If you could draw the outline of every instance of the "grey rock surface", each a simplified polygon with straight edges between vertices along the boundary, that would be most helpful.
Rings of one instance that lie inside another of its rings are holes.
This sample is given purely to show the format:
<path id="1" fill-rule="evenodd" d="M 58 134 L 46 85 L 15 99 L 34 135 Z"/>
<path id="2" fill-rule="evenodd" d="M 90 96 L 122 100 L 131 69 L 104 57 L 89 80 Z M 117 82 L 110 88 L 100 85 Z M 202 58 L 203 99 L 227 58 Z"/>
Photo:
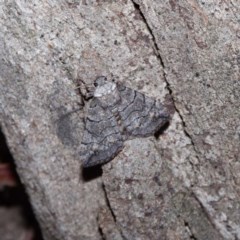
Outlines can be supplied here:
<path id="1" fill-rule="evenodd" d="M 240 239 L 239 162 L 240 137 L 240 87 L 239 70 L 240 34 L 239 17 L 240 7 L 238 1 L 158 1 L 154 0 L 130 1 L 74 1 L 70 0 L 24 1 L 11 0 L 0 3 L 0 124 L 16 162 L 18 174 L 25 185 L 43 232 L 45 239 L 145 239 L 217 239 Z M 79 153 L 83 127 L 84 106 L 82 97 L 76 89 L 80 80 L 89 85 L 100 75 L 112 75 L 126 85 L 147 95 L 161 100 L 170 93 L 174 101 L 176 112 L 168 128 L 158 136 L 127 141 L 124 149 L 113 161 L 103 166 L 102 176 L 98 169 L 81 173 L 81 157 Z"/>

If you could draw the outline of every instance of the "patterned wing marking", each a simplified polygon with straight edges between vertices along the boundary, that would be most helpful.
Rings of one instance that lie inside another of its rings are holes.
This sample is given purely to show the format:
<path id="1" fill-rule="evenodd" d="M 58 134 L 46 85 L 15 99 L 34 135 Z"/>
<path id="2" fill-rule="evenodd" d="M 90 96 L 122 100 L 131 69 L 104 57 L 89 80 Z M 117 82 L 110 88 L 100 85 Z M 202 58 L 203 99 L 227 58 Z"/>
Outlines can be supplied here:
<path id="1" fill-rule="evenodd" d="M 147 137 L 152 135 L 160 129 L 164 124 L 170 120 L 170 115 L 168 111 L 159 101 L 146 96 L 139 92 L 123 86 L 122 85 L 118 85 L 119 90 L 121 98 L 121 103 L 118 108 L 119 113 L 121 117 L 122 123 L 125 129 L 126 134 L 129 138 L 140 137 Z"/>
<path id="2" fill-rule="evenodd" d="M 105 163 L 109 161 L 116 156 L 118 152 L 122 150 L 123 146 L 123 139 L 118 125 L 115 118 L 111 112 L 107 109 L 101 107 L 101 104 L 97 98 L 92 99 L 92 100 L 88 110 L 88 113 L 85 124 L 85 128 L 81 145 L 80 155 L 83 161 L 83 167 L 90 167 L 96 165 Z"/>

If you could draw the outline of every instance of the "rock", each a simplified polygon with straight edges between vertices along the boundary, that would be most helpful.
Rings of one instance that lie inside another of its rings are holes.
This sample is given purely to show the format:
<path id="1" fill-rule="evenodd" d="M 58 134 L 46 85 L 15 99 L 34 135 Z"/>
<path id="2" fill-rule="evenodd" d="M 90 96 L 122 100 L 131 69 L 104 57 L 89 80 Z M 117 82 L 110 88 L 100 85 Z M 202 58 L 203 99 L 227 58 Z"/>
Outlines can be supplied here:
<path id="1" fill-rule="evenodd" d="M 13 0 L 1 3 L 0 40 L 1 61 L 0 66 L 0 124 L 16 162 L 18 174 L 25 186 L 42 229 L 45 239 L 177 239 L 240 239 L 239 218 L 239 130 L 240 106 L 239 62 L 239 24 L 237 20 L 239 9 L 237 1 L 208 3 L 203 1 L 194 2 L 174 1 L 163 2 L 150 0 L 136 1 L 61 1 L 51 0 L 32 3 Z M 176 111 L 170 125 L 158 136 L 128 141 L 123 151 L 112 161 L 103 167 L 103 172 L 98 168 L 81 171 L 81 157 L 79 153 L 85 114 L 84 101 L 77 88 L 80 82 L 91 84 L 98 75 L 112 75 L 119 81 L 149 96 L 163 100 L 169 93 L 173 99 Z M 104 216 L 99 213 L 106 209 Z"/>

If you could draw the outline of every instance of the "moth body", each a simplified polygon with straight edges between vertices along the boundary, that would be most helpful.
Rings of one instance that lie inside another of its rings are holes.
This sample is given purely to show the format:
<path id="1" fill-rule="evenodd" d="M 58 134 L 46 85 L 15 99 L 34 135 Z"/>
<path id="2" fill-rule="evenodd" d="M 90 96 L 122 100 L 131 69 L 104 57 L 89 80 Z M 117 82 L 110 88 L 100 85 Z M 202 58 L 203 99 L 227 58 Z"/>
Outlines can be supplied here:
<path id="1" fill-rule="evenodd" d="M 96 87 L 89 105 L 88 113 L 86 119 L 85 131 L 84 131 L 80 154 L 83 161 L 83 167 L 89 167 L 100 164 L 103 164 L 113 159 L 124 147 L 124 140 L 131 139 L 138 137 L 147 137 L 152 135 L 160 129 L 164 124 L 170 120 L 170 112 L 168 107 L 164 106 L 158 101 L 130 88 L 128 88 L 121 84 L 109 81 L 104 77 L 98 77 L 95 82 Z"/>

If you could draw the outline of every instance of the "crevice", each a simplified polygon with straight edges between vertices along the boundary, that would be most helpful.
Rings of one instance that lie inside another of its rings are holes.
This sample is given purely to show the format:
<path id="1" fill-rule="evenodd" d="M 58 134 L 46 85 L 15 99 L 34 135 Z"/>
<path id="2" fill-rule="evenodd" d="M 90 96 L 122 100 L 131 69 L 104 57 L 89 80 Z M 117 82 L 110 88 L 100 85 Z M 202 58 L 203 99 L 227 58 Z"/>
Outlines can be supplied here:
<path id="1" fill-rule="evenodd" d="M 105 185 L 106 184 L 102 183 L 102 187 L 103 189 L 104 195 L 106 202 L 107 206 L 109 209 L 113 218 L 113 219 L 116 224 L 116 217 L 110 204 L 110 202 L 108 198 L 106 190 Z"/>
<path id="2" fill-rule="evenodd" d="M 148 30 L 152 37 L 153 43 L 156 50 L 156 55 L 163 69 L 163 76 L 164 80 L 166 83 L 167 91 L 168 89 L 173 105 L 175 110 L 178 114 L 181 120 L 183 127 L 183 131 L 185 135 L 190 141 L 192 146 L 195 153 L 195 157 L 199 160 L 198 151 L 196 148 L 195 144 L 191 136 L 186 129 L 186 124 L 184 120 L 182 115 L 181 115 L 180 111 L 177 107 L 173 97 L 173 93 L 169 82 L 166 75 L 164 62 L 160 53 L 160 50 L 157 44 L 156 39 L 153 32 L 146 19 L 141 9 L 140 5 L 133 0 L 132 1 L 134 6 L 141 16 Z M 212 225 L 216 230 L 218 230 L 211 218 L 211 217 L 201 202 L 198 198 L 194 192 L 193 195 L 196 200 L 205 213 L 208 219 Z M 189 229 L 191 234 L 190 238 L 195 240 L 197 239 L 195 235 L 192 232 L 187 222 L 185 222 L 186 227 Z"/>
<path id="3" fill-rule="evenodd" d="M 156 55 L 163 69 L 163 76 L 164 80 L 166 83 L 166 87 L 168 91 L 172 102 L 175 110 L 178 114 L 182 122 L 184 134 L 185 134 L 187 138 L 189 138 L 195 152 L 196 157 L 199 161 L 198 153 L 198 150 L 197 150 L 194 142 L 191 136 L 186 129 L 186 124 L 178 108 L 177 107 L 173 97 L 173 93 L 169 82 L 166 75 L 164 62 L 161 56 L 159 47 L 158 46 L 155 36 L 144 14 L 141 9 L 140 5 L 133 0 L 132 1 L 134 7 L 138 12 L 142 18 L 149 32 L 152 37 L 152 40 L 153 42 Z"/>
<path id="4" fill-rule="evenodd" d="M 199 239 L 194 235 L 194 234 L 191 229 L 187 221 L 184 220 L 184 224 L 185 226 L 188 230 L 190 234 L 190 239 L 197 240 Z"/>
<path id="5" fill-rule="evenodd" d="M 141 17 L 142 17 L 144 24 L 145 22 L 146 27 L 148 30 L 152 38 L 155 50 L 156 50 L 156 55 L 161 64 L 164 70 L 164 67 L 165 69 L 164 63 L 160 54 L 160 50 L 157 44 L 156 39 L 151 28 L 148 23 L 147 20 L 144 15 L 141 9 L 140 5 L 133 0 L 132 1 L 132 2 L 134 6 L 134 7 L 138 12 Z M 166 79 L 166 75 L 164 71 L 163 75 L 164 73 L 164 78 L 167 84 L 169 85 L 169 84 Z M 169 89 L 170 95 L 172 92 L 170 88 L 169 87 L 168 91 Z"/>
<path id="6" fill-rule="evenodd" d="M 226 236 L 222 235 L 218 228 L 214 222 L 214 221 L 211 217 L 211 216 L 207 210 L 204 205 L 198 197 L 196 193 L 193 190 L 192 192 L 192 196 L 196 201 L 199 205 L 202 210 L 203 214 L 204 212 L 209 222 L 212 226 L 212 228 L 216 230 L 216 232 L 220 233 L 219 234 L 223 236 L 223 238 Z"/>
<path id="7" fill-rule="evenodd" d="M 98 231 L 102 240 L 106 240 L 106 239 L 103 232 L 101 227 L 99 223 L 98 224 Z"/>
<path id="8" fill-rule="evenodd" d="M 118 229 L 119 233 L 120 233 L 121 237 L 123 240 L 127 240 L 127 239 L 122 232 L 120 228 L 118 228 L 117 226 L 116 215 L 115 215 L 110 203 L 109 199 L 108 198 L 106 188 L 104 183 L 102 181 L 102 187 L 104 194 L 104 195 L 108 209 L 109 209 L 112 216 L 113 220 L 115 224 Z M 100 227 L 99 226 L 100 230 L 101 231 L 102 231 Z M 104 240 L 104 237 L 103 238 Z"/>
<path id="9" fill-rule="evenodd" d="M 203 214 L 204 212 L 206 216 L 213 229 L 224 239 L 229 238 L 233 239 L 236 235 L 231 231 L 229 231 L 226 227 L 226 225 L 224 225 L 224 230 L 229 234 L 223 234 L 222 230 L 221 232 L 221 226 L 220 228 L 219 223 L 215 223 L 214 219 L 212 218 L 210 213 L 208 212 L 207 207 L 204 206 L 204 204 L 198 196 L 196 192 L 192 191 L 192 196 L 199 205 L 202 210 Z M 227 219 L 226 222 L 228 221 Z"/>

